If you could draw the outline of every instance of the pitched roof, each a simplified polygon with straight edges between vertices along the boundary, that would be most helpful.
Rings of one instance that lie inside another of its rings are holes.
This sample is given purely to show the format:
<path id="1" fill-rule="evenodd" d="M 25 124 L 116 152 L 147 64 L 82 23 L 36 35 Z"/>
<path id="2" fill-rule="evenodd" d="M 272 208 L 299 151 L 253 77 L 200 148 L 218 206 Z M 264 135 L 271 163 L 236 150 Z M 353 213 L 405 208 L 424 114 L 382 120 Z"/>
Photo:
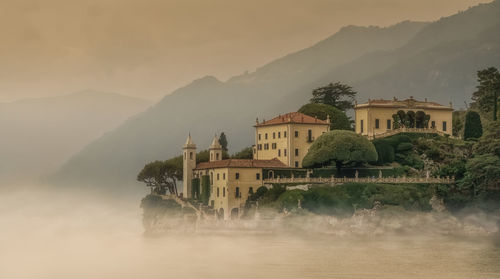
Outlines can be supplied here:
<path id="1" fill-rule="evenodd" d="M 366 103 L 355 105 L 355 109 L 359 108 L 370 107 L 382 107 L 399 108 L 432 109 L 436 109 L 453 110 L 450 102 L 450 106 L 445 106 L 435 102 L 431 102 L 426 100 L 422 101 L 417 100 L 412 97 L 408 98 L 410 99 L 400 100 L 395 98 L 392 100 L 377 99 L 373 100 L 371 99 Z"/>
<path id="2" fill-rule="evenodd" d="M 286 168 L 286 165 L 276 158 L 269 160 L 240 159 L 231 159 L 223 160 L 208 162 L 204 162 L 197 164 L 196 169 L 201 169 L 224 168 Z"/>
<path id="3" fill-rule="evenodd" d="M 260 127 L 262 126 L 275 125 L 292 123 L 299 124 L 312 124 L 325 125 L 329 125 L 328 121 L 327 120 L 323 120 L 298 112 L 292 112 L 282 115 L 280 115 L 270 120 L 265 120 L 262 122 L 256 124 L 255 127 Z"/>

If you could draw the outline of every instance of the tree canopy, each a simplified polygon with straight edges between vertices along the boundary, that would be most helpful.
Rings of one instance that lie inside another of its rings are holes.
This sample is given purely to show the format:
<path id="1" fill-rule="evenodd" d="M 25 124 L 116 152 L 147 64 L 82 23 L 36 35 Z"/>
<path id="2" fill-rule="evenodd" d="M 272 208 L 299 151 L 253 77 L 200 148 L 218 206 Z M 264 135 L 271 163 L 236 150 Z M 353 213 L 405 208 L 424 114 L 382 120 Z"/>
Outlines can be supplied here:
<path id="1" fill-rule="evenodd" d="M 335 84 L 331 83 L 323 87 L 316 88 L 312 92 L 313 97 L 310 99 L 311 103 L 320 103 L 332 106 L 343 111 L 345 111 L 354 107 L 354 99 L 357 92 L 354 91 L 351 86 L 337 82 Z"/>
<path id="2" fill-rule="evenodd" d="M 153 187 L 153 191 L 154 191 L 158 194 L 166 194 L 167 190 L 171 194 L 176 195 L 178 194 L 177 187 L 177 180 L 181 180 L 183 175 L 182 162 L 179 166 L 177 157 L 176 157 L 166 161 L 156 161 L 146 164 L 140 172 L 137 177 L 138 181 L 146 183 L 147 186 Z"/>
<path id="3" fill-rule="evenodd" d="M 494 67 L 489 67 L 489 68 L 478 71 L 477 76 L 478 85 L 477 87 L 477 91 L 473 93 L 472 99 L 475 102 L 471 105 L 478 110 L 486 113 L 491 112 L 493 117 L 493 121 L 497 119 L 497 109 L 500 87 L 500 72 Z"/>
<path id="4" fill-rule="evenodd" d="M 310 116 L 316 117 L 322 120 L 326 120 L 329 115 L 331 123 L 330 126 L 330 130 L 351 130 L 351 124 L 349 119 L 346 114 L 342 111 L 330 105 L 319 103 L 312 103 L 302 106 L 297 112 L 303 113 Z"/>
<path id="5" fill-rule="evenodd" d="M 464 135 L 464 139 L 467 140 L 472 138 L 476 138 L 476 139 L 481 137 L 483 132 L 481 121 L 479 113 L 478 113 L 474 111 L 469 111 L 466 113 L 465 120 Z"/>
<path id="6" fill-rule="evenodd" d="M 328 165 L 335 164 L 338 170 L 345 165 L 352 165 L 370 162 L 376 162 L 378 158 L 377 152 L 373 144 L 366 138 L 351 131 L 336 130 L 324 134 L 315 140 L 303 160 L 303 166 L 307 168 L 326 166 Z"/>
<path id="7" fill-rule="evenodd" d="M 490 189 L 499 189 L 500 185 L 500 124 L 497 120 L 488 124 L 483 135 L 474 146 L 474 156 L 467 163 L 465 176 L 461 184 L 462 187 L 471 188 L 474 194 Z"/>
<path id="8" fill-rule="evenodd" d="M 236 153 L 231 156 L 232 159 L 252 159 L 253 157 L 253 151 L 252 147 L 247 147 Z"/>

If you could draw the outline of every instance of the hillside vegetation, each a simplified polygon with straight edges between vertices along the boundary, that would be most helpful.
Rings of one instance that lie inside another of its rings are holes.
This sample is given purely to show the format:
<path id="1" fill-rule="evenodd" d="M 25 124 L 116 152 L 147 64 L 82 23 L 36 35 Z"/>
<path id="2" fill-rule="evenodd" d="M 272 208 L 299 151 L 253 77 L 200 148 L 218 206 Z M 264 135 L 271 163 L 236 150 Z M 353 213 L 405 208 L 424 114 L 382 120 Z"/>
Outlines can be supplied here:
<path id="1" fill-rule="evenodd" d="M 347 26 L 331 37 L 307 49 L 288 55 L 258 69 L 252 73 L 241 75 L 222 82 L 213 77 L 202 78 L 168 95 L 155 106 L 89 145 L 65 164 L 54 176 L 52 181 L 62 183 L 104 184 L 110 187 L 121 187 L 133 180 L 135 175 L 147 162 L 171 157 L 178 154 L 187 134 L 191 132 L 194 140 L 201 150 L 207 147 L 213 134 L 223 129 L 232 140 L 231 153 L 252 144 L 254 138 L 252 126 L 256 117 L 267 118 L 284 112 L 295 111 L 309 99 L 309 92 L 316 87 L 339 81 L 351 84 L 358 93 L 358 101 L 374 98 L 412 95 L 417 98 L 432 97 L 434 101 L 447 103 L 451 100 L 460 106 L 475 86 L 475 72 L 479 69 L 500 62 L 500 37 L 497 31 L 500 23 L 500 0 L 488 4 L 480 5 L 455 15 L 430 23 L 405 22 L 385 28 Z"/>

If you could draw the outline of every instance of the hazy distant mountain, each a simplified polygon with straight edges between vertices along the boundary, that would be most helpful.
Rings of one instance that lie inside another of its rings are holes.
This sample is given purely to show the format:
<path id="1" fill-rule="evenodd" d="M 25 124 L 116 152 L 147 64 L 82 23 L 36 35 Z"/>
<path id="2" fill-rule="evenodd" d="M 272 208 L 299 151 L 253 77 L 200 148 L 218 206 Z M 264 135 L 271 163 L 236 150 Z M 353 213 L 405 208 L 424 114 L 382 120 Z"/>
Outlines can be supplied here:
<path id="1" fill-rule="evenodd" d="M 447 103 L 451 97 L 458 104 L 470 96 L 470 90 L 474 85 L 474 72 L 488 65 L 500 64 L 498 46 L 499 32 L 495 28 L 500 22 L 500 1 L 481 5 L 431 24 L 407 22 L 386 28 L 370 27 L 346 27 L 331 37 L 307 49 L 286 56 L 262 67 L 253 73 L 237 76 L 224 83 L 210 76 L 198 80 L 166 97 L 152 108 L 128 121 L 122 126 L 89 145 L 74 157 L 53 177 L 56 182 L 72 182 L 99 183 L 109 186 L 123 186 L 124 182 L 133 181 L 137 173 L 146 162 L 156 159 L 164 159 L 178 154 L 189 131 L 200 148 L 206 148 L 214 133 L 224 131 L 228 136 L 231 151 L 253 144 L 253 126 L 256 117 L 269 117 L 276 114 L 295 110 L 310 98 L 310 91 L 318 86 L 337 81 L 350 82 L 359 93 L 359 99 L 394 96 L 405 97 L 411 95 Z"/>
<path id="2" fill-rule="evenodd" d="M 117 94 L 89 91 L 84 91 L 73 94 L 49 98 L 27 99 L 9 103 L 0 103 L 0 180 L 23 182 L 31 179 L 35 176 L 56 170 L 67 159 L 87 144 L 113 129 L 132 115 L 145 109 L 150 104 L 146 101 Z"/>

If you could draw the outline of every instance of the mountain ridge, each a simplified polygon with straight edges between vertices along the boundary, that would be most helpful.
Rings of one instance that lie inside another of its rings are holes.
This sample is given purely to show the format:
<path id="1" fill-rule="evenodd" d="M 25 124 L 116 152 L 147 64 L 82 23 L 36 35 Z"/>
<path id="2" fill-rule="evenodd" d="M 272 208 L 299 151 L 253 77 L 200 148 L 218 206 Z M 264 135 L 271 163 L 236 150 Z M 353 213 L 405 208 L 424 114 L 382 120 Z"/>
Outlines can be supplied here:
<path id="1" fill-rule="evenodd" d="M 340 81 L 351 84 L 359 93 L 358 99 L 363 100 L 372 97 L 387 97 L 395 92 L 398 97 L 413 96 L 417 98 L 427 97 L 439 102 L 445 102 L 452 97 L 460 101 L 467 98 L 464 93 L 473 86 L 473 80 L 467 79 L 458 83 L 461 90 L 458 94 L 455 87 L 446 86 L 446 82 L 453 82 L 457 80 L 435 79 L 430 73 L 435 70 L 444 71 L 440 76 L 469 76 L 485 64 L 483 60 L 495 63 L 500 52 L 497 32 L 493 33 L 490 28 L 500 22 L 494 15 L 500 13 L 498 2 L 480 5 L 453 16 L 451 21 L 446 18 L 430 23 L 421 23 L 406 29 L 414 32 L 404 36 L 393 27 L 380 28 L 394 35 L 390 44 L 383 44 L 388 40 L 375 32 L 359 37 L 355 35 L 329 48 L 326 54 L 316 52 L 313 47 L 284 56 L 259 68 L 255 72 L 237 76 L 223 83 L 212 77 L 200 79 L 166 96 L 153 107 L 127 122 L 105 137 L 87 146 L 72 158 L 55 175 L 53 181 L 65 183 L 84 180 L 87 184 L 100 183 L 107 187 L 119 187 L 134 180 L 136 174 L 145 163 L 158 159 L 165 159 L 179 154 L 186 135 L 190 132 L 199 149 L 205 149 L 215 132 L 225 131 L 232 152 L 252 144 L 254 135 L 251 127 L 255 121 L 255 117 L 267 118 L 280 113 L 297 110 L 300 105 L 308 101 L 312 89 L 330 82 Z M 438 32 L 449 32 L 448 23 L 461 20 L 477 25 L 460 37 L 462 30 L 457 30 L 450 36 L 466 44 L 455 47 L 446 36 L 440 37 Z M 490 51 L 481 52 L 481 59 L 470 68 L 458 67 L 452 61 L 474 61 L 477 49 L 483 48 L 483 42 L 473 40 L 483 32 L 487 32 L 493 39 L 489 40 L 492 45 Z M 301 63 L 301 57 L 309 51 L 317 63 Z M 359 39 L 366 40 L 365 44 L 377 45 L 381 48 L 368 48 L 364 45 L 360 46 Z M 440 43 L 457 50 L 448 54 L 448 49 L 439 49 Z M 430 37 L 434 38 L 432 42 L 420 42 L 413 39 Z M 358 30 L 348 26 L 342 31 L 344 37 L 351 30 Z M 351 46 L 348 50 L 353 52 L 340 52 L 341 46 Z M 377 27 L 366 30 L 380 31 Z M 329 56 L 329 52 L 334 52 L 336 57 Z M 405 77 L 405 72 L 413 74 Z"/>

